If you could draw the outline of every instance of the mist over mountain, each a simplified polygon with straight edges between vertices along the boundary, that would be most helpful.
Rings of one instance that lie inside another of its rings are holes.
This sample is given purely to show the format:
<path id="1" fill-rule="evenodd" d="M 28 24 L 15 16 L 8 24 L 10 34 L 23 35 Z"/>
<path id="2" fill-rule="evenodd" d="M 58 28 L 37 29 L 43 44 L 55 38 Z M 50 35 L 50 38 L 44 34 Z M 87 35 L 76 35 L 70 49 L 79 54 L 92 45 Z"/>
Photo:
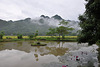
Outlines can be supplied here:
<path id="1" fill-rule="evenodd" d="M 29 35 L 35 33 L 35 31 L 39 30 L 37 31 L 39 31 L 39 35 L 46 35 L 46 33 L 50 27 L 53 28 L 57 27 L 58 25 L 59 27 L 59 22 L 60 22 L 64 19 L 58 15 L 53 16 L 51 17 L 43 15 L 40 15 L 42 16 L 32 19 L 33 18 L 28 18 L 21 20 L 14 21 L 10 20 L 8 21 L 0 19 L 0 31 L 4 31 L 6 35 L 14 35 L 18 34 Z M 76 31 L 80 29 L 79 24 L 78 26 L 78 21 L 67 20 L 65 20 L 69 22 L 68 26 L 75 28 L 76 29 L 72 32 L 76 33 Z M 68 35 L 72 35 L 74 34 L 70 34 Z"/>

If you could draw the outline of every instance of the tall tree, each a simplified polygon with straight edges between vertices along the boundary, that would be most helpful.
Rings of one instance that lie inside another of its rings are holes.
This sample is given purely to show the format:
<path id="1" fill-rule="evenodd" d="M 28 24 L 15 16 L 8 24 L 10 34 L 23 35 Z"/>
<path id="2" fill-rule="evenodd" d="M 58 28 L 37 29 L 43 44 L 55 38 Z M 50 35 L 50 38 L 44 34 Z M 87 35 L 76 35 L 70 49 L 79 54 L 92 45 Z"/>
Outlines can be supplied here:
<path id="1" fill-rule="evenodd" d="M 70 32 L 70 31 L 74 29 L 72 28 L 68 27 L 70 26 L 65 26 L 69 23 L 64 20 L 62 20 L 59 25 L 61 25 L 61 26 L 54 28 L 50 28 L 48 33 L 47 31 L 47 35 L 52 35 L 50 36 L 59 35 L 59 40 L 60 38 L 61 35 L 63 40 L 64 38 L 64 36 Z"/>
<path id="2" fill-rule="evenodd" d="M 61 35 L 62 37 L 63 40 L 64 38 L 64 36 L 69 33 L 70 30 L 73 30 L 73 28 L 63 27 L 65 26 L 60 26 L 56 28 L 56 32 L 59 36 L 59 39 Z"/>
<path id="3" fill-rule="evenodd" d="M 81 29 L 82 28 L 81 32 L 79 32 L 78 41 L 80 43 L 86 43 L 87 42 L 91 45 L 95 43 L 99 40 L 100 40 L 100 0 L 86 0 L 87 2 L 86 6 L 86 10 L 83 15 L 81 15 L 79 16 L 80 24 Z"/>

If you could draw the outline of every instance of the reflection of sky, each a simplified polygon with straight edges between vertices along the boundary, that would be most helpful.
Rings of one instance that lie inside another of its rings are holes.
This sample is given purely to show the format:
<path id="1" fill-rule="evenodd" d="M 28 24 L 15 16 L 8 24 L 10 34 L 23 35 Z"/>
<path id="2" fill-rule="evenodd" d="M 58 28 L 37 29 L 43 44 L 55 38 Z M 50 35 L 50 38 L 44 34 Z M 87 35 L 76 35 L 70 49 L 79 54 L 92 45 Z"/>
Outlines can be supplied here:
<path id="1" fill-rule="evenodd" d="M 41 64 L 46 63 L 50 63 L 51 61 L 55 62 L 59 60 L 55 57 L 56 56 L 50 55 L 40 56 L 38 53 L 36 58 L 35 54 L 36 55 L 37 54 L 32 53 L 31 51 L 31 53 L 27 53 L 25 52 L 12 49 L 13 50 L 5 50 L 0 52 L 0 67 L 34 67 L 32 66 L 37 67 L 41 67 Z"/>

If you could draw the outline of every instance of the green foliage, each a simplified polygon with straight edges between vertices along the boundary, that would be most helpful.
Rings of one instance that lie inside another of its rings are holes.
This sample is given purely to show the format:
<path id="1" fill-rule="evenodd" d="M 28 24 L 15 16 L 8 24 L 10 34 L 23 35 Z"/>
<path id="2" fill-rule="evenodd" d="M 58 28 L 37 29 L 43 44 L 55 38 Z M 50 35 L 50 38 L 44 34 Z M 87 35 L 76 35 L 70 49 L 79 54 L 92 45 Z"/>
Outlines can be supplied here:
<path id="1" fill-rule="evenodd" d="M 17 37 L 19 39 L 23 39 L 22 34 L 18 34 Z"/>
<path id="2" fill-rule="evenodd" d="M 0 39 L 3 39 L 3 36 L 6 34 L 2 31 L 0 34 Z"/>
<path id="3" fill-rule="evenodd" d="M 80 26 L 82 29 L 78 36 L 78 42 L 80 43 L 84 43 L 88 42 L 90 45 L 95 44 L 99 39 L 100 41 L 100 0 L 86 0 L 87 2 L 86 6 L 86 10 L 84 14 L 79 16 L 80 24 Z"/>
<path id="4" fill-rule="evenodd" d="M 56 28 L 56 32 L 59 36 L 59 38 L 61 34 L 62 38 L 63 40 L 64 38 L 64 36 L 69 33 L 70 30 L 73 30 L 73 28 L 63 27 L 65 26 L 60 26 Z"/>
<path id="5" fill-rule="evenodd" d="M 30 35 L 28 36 L 30 40 L 31 39 L 35 36 L 33 35 Z"/>
<path id="6" fill-rule="evenodd" d="M 28 36 L 29 38 L 30 39 L 31 39 L 35 36 L 33 32 L 33 36 L 32 34 Z"/>
<path id="7" fill-rule="evenodd" d="M 47 35 L 56 36 L 54 35 L 59 35 L 59 39 L 58 37 L 59 40 L 61 35 L 63 40 L 64 38 L 64 36 L 70 32 L 70 31 L 74 29 L 72 28 L 66 27 L 66 25 L 69 23 L 64 21 L 64 20 L 62 20 L 59 25 L 61 25 L 61 24 L 65 26 L 60 26 L 55 28 L 49 28 L 49 32 L 47 32 Z"/>
<path id="8" fill-rule="evenodd" d="M 10 37 L 6 37 L 6 39 L 13 39 Z"/>
<path id="9" fill-rule="evenodd" d="M 100 41 L 99 39 L 96 43 L 100 48 Z"/>
<path id="10" fill-rule="evenodd" d="M 49 28 L 49 33 L 48 31 L 46 35 L 55 36 L 56 34 L 56 29 L 54 28 Z"/>
<path id="11" fill-rule="evenodd" d="M 38 30 L 37 30 L 34 36 L 36 38 L 38 35 Z"/>

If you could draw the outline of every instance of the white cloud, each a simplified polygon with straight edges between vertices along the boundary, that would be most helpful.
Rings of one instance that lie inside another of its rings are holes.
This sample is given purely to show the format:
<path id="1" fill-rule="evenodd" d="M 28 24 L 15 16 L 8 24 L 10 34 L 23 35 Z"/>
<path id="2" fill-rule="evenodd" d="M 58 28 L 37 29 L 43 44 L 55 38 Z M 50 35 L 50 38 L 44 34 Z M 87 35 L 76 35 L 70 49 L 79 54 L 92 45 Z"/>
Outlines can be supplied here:
<path id="1" fill-rule="evenodd" d="M 83 0 L 0 0 L 0 17 L 1 19 L 12 20 L 25 19 L 23 18 L 29 17 L 33 18 L 34 17 L 38 17 L 42 14 L 51 16 L 57 14 L 63 17 L 64 19 L 77 20 L 78 15 L 83 13 L 85 10 L 84 5 L 85 1 Z"/>

